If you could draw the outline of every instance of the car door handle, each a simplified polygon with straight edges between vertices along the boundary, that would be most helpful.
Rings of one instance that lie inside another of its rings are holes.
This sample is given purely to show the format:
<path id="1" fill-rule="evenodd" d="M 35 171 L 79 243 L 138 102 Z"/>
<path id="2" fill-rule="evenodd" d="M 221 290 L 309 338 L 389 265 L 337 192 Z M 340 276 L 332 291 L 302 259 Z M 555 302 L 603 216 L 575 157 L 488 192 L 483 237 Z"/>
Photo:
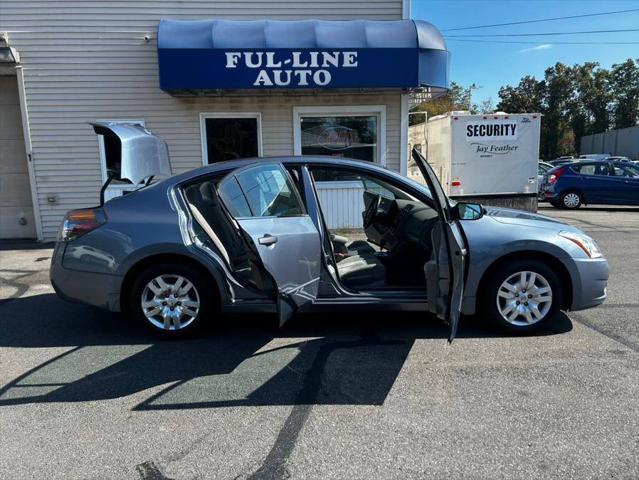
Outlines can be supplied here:
<path id="1" fill-rule="evenodd" d="M 276 243 L 278 241 L 278 237 L 269 234 L 265 234 L 265 235 L 259 238 L 258 240 L 259 244 L 269 246 L 267 245 L 272 245 Z"/>

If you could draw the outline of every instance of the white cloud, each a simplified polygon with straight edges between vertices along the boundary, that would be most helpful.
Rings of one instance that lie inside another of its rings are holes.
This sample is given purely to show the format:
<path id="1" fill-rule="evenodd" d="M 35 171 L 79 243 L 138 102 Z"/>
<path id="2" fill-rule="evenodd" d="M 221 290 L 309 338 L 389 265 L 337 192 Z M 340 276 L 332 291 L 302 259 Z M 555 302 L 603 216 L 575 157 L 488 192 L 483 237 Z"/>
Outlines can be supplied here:
<path id="1" fill-rule="evenodd" d="M 540 44 L 542 45 L 538 45 L 531 47 L 522 49 L 517 51 L 517 53 L 525 53 L 535 51 L 544 50 L 552 48 L 553 44 Z"/>

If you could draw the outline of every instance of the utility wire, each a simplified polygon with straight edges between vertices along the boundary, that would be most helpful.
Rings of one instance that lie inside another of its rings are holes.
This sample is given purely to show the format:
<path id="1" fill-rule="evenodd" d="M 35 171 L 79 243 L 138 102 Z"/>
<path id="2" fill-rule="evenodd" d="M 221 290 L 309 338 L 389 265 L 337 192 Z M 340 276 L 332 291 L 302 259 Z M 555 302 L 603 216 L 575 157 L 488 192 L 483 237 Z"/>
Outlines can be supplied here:
<path id="1" fill-rule="evenodd" d="M 639 45 L 639 42 L 613 42 L 605 41 L 597 42 L 593 41 L 575 42 L 549 41 L 548 42 L 553 45 Z M 477 40 L 468 39 L 450 38 L 449 41 L 481 43 L 490 43 L 513 44 L 519 44 L 542 45 L 541 43 L 533 41 L 518 41 L 496 40 L 487 40 L 475 39 Z"/>
<path id="2" fill-rule="evenodd" d="M 597 30 L 583 31 L 561 32 L 524 33 L 516 34 L 515 33 L 503 34 L 479 34 L 457 35 L 445 35 L 446 38 L 459 38 L 482 37 L 509 37 L 532 36 L 562 35 L 587 34 L 609 33 L 626 32 L 639 32 L 639 29 L 614 29 L 610 30 Z"/>
<path id="3" fill-rule="evenodd" d="M 639 11 L 639 9 L 629 9 L 623 10 L 606 12 L 559 17 L 522 21 L 494 24 L 474 26 L 463 27 L 446 29 L 442 29 L 443 32 L 475 29 L 495 27 L 526 24 L 561 20 L 568 19 L 580 18 L 598 16 L 626 13 Z"/>

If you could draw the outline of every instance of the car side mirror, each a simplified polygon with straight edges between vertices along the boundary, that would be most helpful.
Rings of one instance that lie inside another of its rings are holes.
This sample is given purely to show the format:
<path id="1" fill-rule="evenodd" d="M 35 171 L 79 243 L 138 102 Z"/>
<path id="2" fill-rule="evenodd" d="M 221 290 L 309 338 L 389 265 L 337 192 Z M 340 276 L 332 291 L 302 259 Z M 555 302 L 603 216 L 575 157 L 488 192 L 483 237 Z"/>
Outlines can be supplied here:
<path id="1" fill-rule="evenodd" d="M 453 215 L 459 220 L 477 220 L 484 216 L 484 209 L 481 204 L 477 203 L 457 202 L 453 208 Z"/>

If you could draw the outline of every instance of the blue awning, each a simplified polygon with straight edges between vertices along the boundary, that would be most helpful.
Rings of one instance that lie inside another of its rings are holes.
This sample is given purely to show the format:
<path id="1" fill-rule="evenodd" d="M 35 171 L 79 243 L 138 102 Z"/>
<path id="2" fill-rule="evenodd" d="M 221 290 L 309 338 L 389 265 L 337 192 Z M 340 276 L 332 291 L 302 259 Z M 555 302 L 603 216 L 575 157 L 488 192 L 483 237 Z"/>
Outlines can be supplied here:
<path id="1" fill-rule="evenodd" d="M 161 20 L 158 29 L 158 47 L 160 86 L 165 91 L 174 92 L 199 90 L 250 89 L 331 89 L 447 87 L 449 55 L 440 32 L 430 23 L 417 20 L 383 21 L 327 21 L 313 20 L 291 21 L 258 20 L 254 21 L 214 20 L 190 21 Z"/>

